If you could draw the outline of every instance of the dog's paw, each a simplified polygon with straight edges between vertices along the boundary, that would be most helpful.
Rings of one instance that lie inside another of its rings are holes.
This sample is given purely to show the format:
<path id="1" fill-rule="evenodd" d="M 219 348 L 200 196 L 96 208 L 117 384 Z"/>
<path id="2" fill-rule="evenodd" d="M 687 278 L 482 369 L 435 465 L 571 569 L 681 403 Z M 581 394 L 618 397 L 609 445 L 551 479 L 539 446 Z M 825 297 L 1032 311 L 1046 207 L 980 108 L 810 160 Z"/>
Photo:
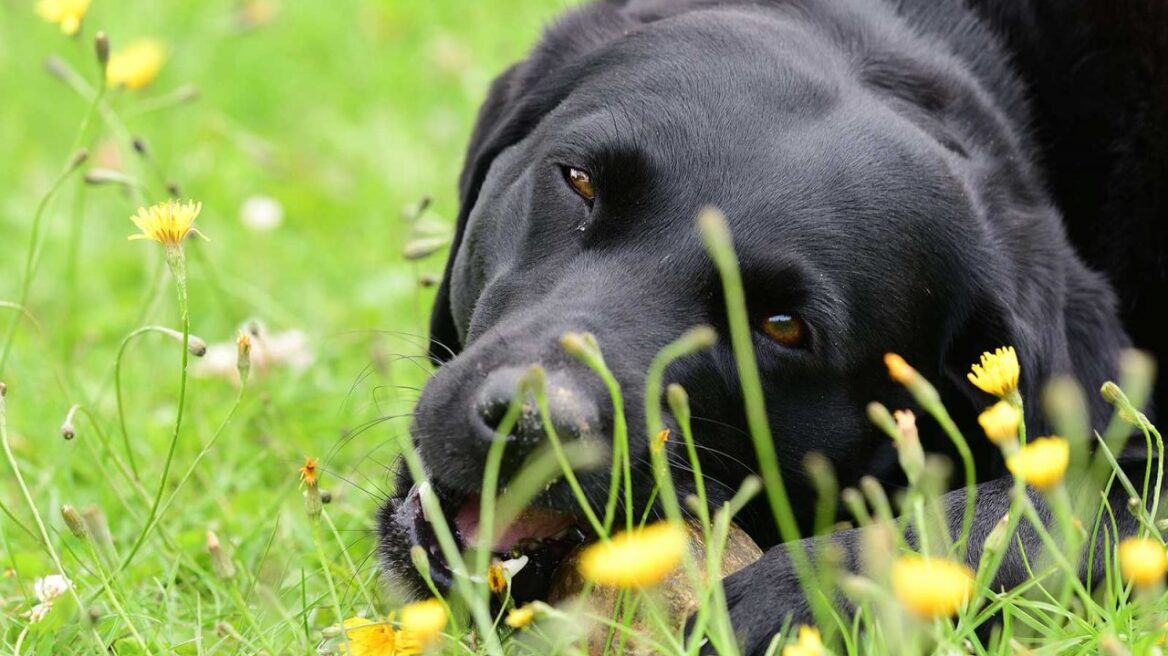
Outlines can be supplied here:
<path id="1" fill-rule="evenodd" d="M 723 584 L 731 624 L 741 652 L 747 656 L 764 655 L 772 640 L 788 620 L 791 628 L 812 621 L 810 607 L 801 590 L 797 576 L 782 546 L 772 549 L 756 562 L 725 578 Z M 700 653 L 704 655 L 715 655 L 719 653 L 713 641 L 707 639 Z M 687 625 L 687 633 L 692 636 L 695 620 L 691 617 Z"/>

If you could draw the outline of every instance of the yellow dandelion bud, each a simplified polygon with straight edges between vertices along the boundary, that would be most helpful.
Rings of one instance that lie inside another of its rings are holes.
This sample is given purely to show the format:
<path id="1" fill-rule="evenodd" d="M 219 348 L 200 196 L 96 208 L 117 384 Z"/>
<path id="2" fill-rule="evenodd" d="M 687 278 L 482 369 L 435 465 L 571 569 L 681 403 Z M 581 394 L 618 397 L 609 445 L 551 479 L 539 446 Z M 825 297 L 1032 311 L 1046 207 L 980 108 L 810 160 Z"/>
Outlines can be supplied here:
<path id="1" fill-rule="evenodd" d="M 159 40 L 145 39 L 133 42 L 123 49 L 114 51 L 110 56 L 106 69 L 106 79 L 108 87 L 124 86 L 131 89 L 142 88 L 151 82 L 158 74 L 166 58 L 165 47 Z"/>
<path id="2" fill-rule="evenodd" d="M 530 625 L 534 619 L 536 614 L 535 608 L 533 604 L 528 603 L 521 607 L 511 610 L 505 619 L 505 623 L 509 626 L 516 629 L 523 629 Z"/>
<path id="3" fill-rule="evenodd" d="M 972 365 L 971 373 L 967 374 L 968 379 L 973 385 L 986 392 L 1003 399 L 1010 398 L 1017 394 L 1020 372 L 1020 366 L 1015 349 L 1009 346 L 996 349 L 993 353 L 986 352 L 981 355 L 980 362 Z"/>
<path id="4" fill-rule="evenodd" d="M 444 606 L 439 600 L 432 598 L 403 606 L 400 612 L 401 618 L 401 629 L 415 639 L 424 643 L 436 638 L 447 625 L 447 616 Z"/>
<path id="5" fill-rule="evenodd" d="M 825 652 L 820 633 L 817 628 L 801 625 L 798 631 L 798 642 L 783 647 L 782 656 L 822 656 Z"/>
<path id="6" fill-rule="evenodd" d="M 251 369 L 251 357 L 252 339 L 250 334 L 245 331 L 239 331 L 237 339 L 237 362 L 236 367 L 239 374 L 241 383 L 246 383 Z"/>
<path id="7" fill-rule="evenodd" d="M 350 656 L 391 656 L 404 652 L 399 650 L 398 635 L 389 620 L 377 622 L 364 618 L 356 617 L 345 620 L 342 625 L 344 637 L 340 653 Z"/>
<path id="8" fill-rule="evenodd" d="M 903 357 L 895 353 L 890 352 L 885 354 L 884 358 L 884 362 L 889 372 L 890 377 L 895 381 L 903 385 L 907 384 L 915 379 L 920 374 L 905 361 Z"/>
<path id="9" fill-rule="evenodd" d="M 40 0 L 36 5 L 36 12 L 40 17 L 48 22 L 58 24 L 62 33 L 71 36 L 77 33 L 91 3 L 91 0 Z"/>
<path id="10" fill-rule="evenodd" d="M 900 603 L 917 616 L 923 618 L 946 617 L 952 616 L 966 603 L 973 593 L 974 580 L 972 571 L 965 565 L 942 558 L 926 558 L 915 554 L 899 557 L 891 567 L 891 579 L 893 591 Z"/>
<path id="11" fill-rule="evenodd" d="M 318 459 L 310 456 L 306 456 L 304 465 L 298 470 L 300 474 L 300 482 L 312 486 L 317 486 L 318 477 Z"/>
<path id="12" fill-rule="evenodd" d="M 168 248 L 178 248 L 187 235 L 193 233 L 205 239 L 207 238 L 192 225 L 201 211 L 201 204 L 190 201 L 183 203 L 173 200 L 169 200 L 154 205 L 149 208 L 139 208 L 137 215 L 130 218 L 142 233 L 130 235 L 127 239 L 134 240 L 148 239 L 157 241 Z"/>
<path id="13" fill-rule="evenodd" d="M 655 585 L 677 568 L 681 561 L 689 540 L 683 527 L 667 522 L 660 522 L 647 527 L 619 534 L 607 542 L 597 543 L 587 548 L 580 558 L 579 569 L 584 577 L 601 585 L 620 587 L 641 587 Z"/>
<path id="14" fill-rule="evenodd" d="M 506 589 L 507 581 L 502 563 L 496 560 L 488 567 L 486 578 L 488 586 L 491 592 L 497 594 L 501 593 Z"/>
<path id="15" fill-rule="evenodd" d="M 1018 432 L 1022 417 L 1019 409 L 1006 401 L 999 401 L 979 415 L 978 421 L 989 439 L 995 444 L 1001 446 L 1017 440 Z"/>
<path id="16" fill-rule="evenodd" d="M 1157 540 L 1133 537 L 1123 540 L 1118 547 L 1119 560 L 1122 573 L 1125 579 L 1137 587 L 1147 587 L 1160 583 L 1168 572 L 1168 553 L 1163 545 Z"/>
<path id="17" fill-rule="evenodd" d="M 936 389 L 914 368 L 905 361 L 899 354 L 889 352 L 884 355 L 884 362 L 892 379 L 905 387 L 919 404 L 926 408 L 933 407 L 940 403 L 940 397 Z"/>
<path id="18" fill-rule="evenodd" d="M 655 436 L 650 445 L 651 450 L 654 452 L 661 452 L 669 439 L 671 432 L 669 428 L 664 428 Z"/>
<path id="19" fill-rule="evenodd" d="M 1037 438 L 1006 459 L 1007 468 L 1015 475 L 1037 489 L 1044 490 L 1051 488 L 1062 480 L 1068 467 L 1070 455 L 1069 443 L 1061 437 L 1053 436 Z"/>

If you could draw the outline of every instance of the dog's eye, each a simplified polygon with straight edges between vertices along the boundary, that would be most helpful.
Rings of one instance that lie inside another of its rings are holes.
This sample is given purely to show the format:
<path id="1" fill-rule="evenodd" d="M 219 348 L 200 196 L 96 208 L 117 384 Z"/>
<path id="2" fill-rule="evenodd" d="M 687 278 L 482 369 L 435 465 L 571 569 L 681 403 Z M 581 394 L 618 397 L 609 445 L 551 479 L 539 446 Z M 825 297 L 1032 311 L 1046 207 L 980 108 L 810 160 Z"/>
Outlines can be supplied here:
<path id="1" fill-rule="evenodd" d="M 806 340 L 806 326 L 799 317 L 789 314 L 776 314 L 766 319 L 763 325 L 763 332 L 772 340 L 784 346 L 795 348 L 803 346 Z"/>
<path id="2" fill-rule="evenodd" d="M 591 176 L 587 171 L 574 167 L 566 166 L 562 168 L 564 177 L 566 181 L 578 195 L 589 201 L 595 200 L 595 190 Z"/>

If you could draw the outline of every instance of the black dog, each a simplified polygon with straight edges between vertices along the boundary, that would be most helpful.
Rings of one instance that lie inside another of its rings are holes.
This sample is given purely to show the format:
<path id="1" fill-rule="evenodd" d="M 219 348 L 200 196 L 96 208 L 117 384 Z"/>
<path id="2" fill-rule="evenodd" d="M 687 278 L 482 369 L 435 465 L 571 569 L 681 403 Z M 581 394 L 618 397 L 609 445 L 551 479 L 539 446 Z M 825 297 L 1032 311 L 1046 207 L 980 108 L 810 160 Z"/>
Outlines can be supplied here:
<path id="1" fill-rule="evenodd" d="M 969 385 L 964 374 L 982 351 L 1013 344 L 1021 356 L 1029 433 L 1045 433 L 1038 386 L 1054 374 L 1073 374 L 1090 392 L 1115 374 L 1118 353 L 1133 342 L 1164 357 L 1166 343 L 1149 307 L 1167 299 L 1163 184 L 1168 160 L 1168 76 L 1164 62 L 1168 5 L 1079 1 L 957 0 L 632 0 L 582 6 L 550 29 L 530 57 L 498 77 L 481 111 L 463 171 L 457 236 L 432 318 L 433 355 L 446 361 L 421 395 L 412 433 L 435 490 L 465 543 L 473 533 L 484 458 L 523 368 L 538 361 L 548 372 L 554 425 L 566 437 L 607 437 L 612 429 L 612 406 L 600 379 L 560 349 L 565 331 L 594 332 L 625 394 L 640 504 L 649 490 L 642 403 L 644 372 L 656 351 L 695 324 L 727 325 L 719 279 L 693 227 L 698 208 L 717 205 L 729 218 L 742 270 L 780 463 L 805 531 L 815 502 L 801 473 L 805 454 L 815 450 L 830 459 L 844 485 L 867 473 L 893 486 L 902 481 L 891 443 L 864 417 L 867 401 L 912 406 L 880 363 L 884 352 L 897 351 L 936 383 L 966 435 L 980 435 L 975 418 L 993 400 Z M 711 503 L 720 504 L 755 467 L 728 339 L 711 351 L 670 366 L 666 377 L 689 390 Z M 725 580 L 733 620 L 748 653 L 759 652 L 788 614 L 804 620 L 808 612 L 769 513 L 761 506 L 746 508 L 739 523 L 767 552 L 761 561 Z M 564 484 L 550 487 L 506 539 L 532 558 L 514 585 L 518 597 L 538 597 L 564 552 L 583 539 L 578 506 Z M 406 552 L 413 543 L 429 548 L 434 579 L 448 586 L 450 577 L 405 477 L 380 518 L 380 551 L 386 574 L 419 587 Z M 973 439 L 981 484 L 971 558 L 1006 507 L 1009 482 L 999 457 L 985 440 Z M 545 438 L 539 421 L 528 416 L 508 439 L 502 475 L 505 481 Z M 594 508 L 603 507 L 609 483 L 605 467 L 580 477 Z M 948 453 L 948 441 L 927 421 L 922 427 L 926 449 Z M 1006 561 L 1000 583 L 1013 586 L 1026 575 L 1019 562 Z M 1093 392 L 1092 421 L 1101 425 L 1110 409 Z M 832 537 L 854 556 L 857 532 Z M 688 470 L 674 475 L 682 494 L 694 489 Z"/>

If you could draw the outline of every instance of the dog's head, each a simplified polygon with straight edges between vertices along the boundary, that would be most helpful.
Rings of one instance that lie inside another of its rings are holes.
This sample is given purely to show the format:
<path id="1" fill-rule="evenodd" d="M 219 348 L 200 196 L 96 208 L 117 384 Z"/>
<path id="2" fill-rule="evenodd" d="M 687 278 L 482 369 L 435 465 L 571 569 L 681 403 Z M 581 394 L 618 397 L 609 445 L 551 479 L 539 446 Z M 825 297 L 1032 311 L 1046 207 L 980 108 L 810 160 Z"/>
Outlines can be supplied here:
<path id="1" fill-rule="evenodd" d="M 680 2 L 661 12 L 603 4 L 579 10 L 550 30 L 533 54 L 497 79 L 480 114 L 463 173 L 457 235 L 432 317 L 433 356 L 445 360 L 418 402 L 413 437 L 435 490 L 464 543 L 477 531 L 477 496 L 488 451 L 524 368 L 536 362 L 546 369 L 551 423 L 563 439 L 591 440 L 605 450 L 614 425 L 613 406 L 603 381 L 560 348 L 561 336 L 572 330 L 593 332 L 623 392 L 631 448 L 636 512 L 641 512 L 650 492 L 643 400 L 645 371 L 656 352 L 690 327 L 707 323 L 725 335 L 726 317 L 719 279 L 693 224 L 700 207 L 716 205 L 727 215 L 738 254 L 776 448 L 798 512 L 811 509 L 801 464 L 809 450 L 827 455 L 845 484 L 867 472 L 891 483 L 899 480 L 891 444 L 870 426 L 863 409 L 873 399 L 901 408 L 911 401 L 887 379 L 880 356 L 895 350 L 941 387 L 960 423 L 967 426 L 990 399 L 964 383 L 964 372 L 981 351 L 1011 343 L 1022 355 L 1027 396 L 1047 374 L 1063 370 L 1101 378 L 1122 341 L 1105 287 L 1076 261 L 1015 129 L 1013 87 L 977 78 L 978 71 L 888 15 L 857 14 L 831 2 L 821 11 L 748 8 L 684 11 Z M 732 352 L 726 339 L 709 351 L 677 362 L 665 374 L 690 393 L 695 439 L 711 503 L 720 505 L 755 466 Z M 517 596 L 542 594 L 538 581 L 577 540 L 586 539 L 572 493 L 562 481 L 549 487 L 496 545 L 496 551 L 524 550 L 535 574 L 516 586 Z M 412 542 L 431 549 L 431 570 L 440 584 L 450 579 L 405 476 L 400 496 L 381 516 L 381 550 L 387 569 L 402 575 L 412 570 L 405 553 Z M 546 440 L 541 419 L 529 412 L 507 438 L 501 474 L 503 485 Z M 609 495 L 609 467 L 579 473 L 581 487 L 598 511 Z M 779 539 L 766 513 L 746 511 L 739 522 L 764 547 Z M 680 439 L 670 441 L 675 483 L 682 495 L 695 489 Z M 1073 349 L 1086 332 L 1097 346 L 1089 358 Z M 996 466 L 988 448 L 977 456 L 984 472 Z"/>

